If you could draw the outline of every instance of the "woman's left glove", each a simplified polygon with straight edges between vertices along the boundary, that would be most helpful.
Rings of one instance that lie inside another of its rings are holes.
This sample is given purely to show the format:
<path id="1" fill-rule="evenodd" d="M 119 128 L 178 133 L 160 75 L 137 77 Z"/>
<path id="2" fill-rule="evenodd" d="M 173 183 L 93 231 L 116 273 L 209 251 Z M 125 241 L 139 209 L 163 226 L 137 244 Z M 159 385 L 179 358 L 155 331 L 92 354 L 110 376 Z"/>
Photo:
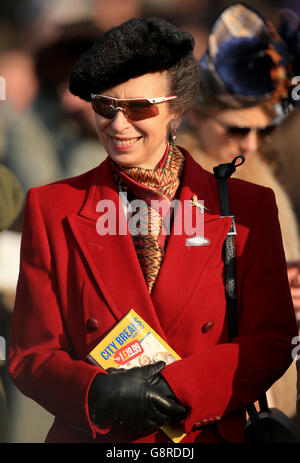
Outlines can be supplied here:
<path id="1" fill-rule="evenodd" d="M 159 373 L 165 366 L 165 362 L 157 362 L 157 363 L 141 367 L 134 368 L 120 372 L 112 372 L 112 374 L 98 374 L 94 379 L 91 385 L 88 398 L 90 414 L 93 422 L 100 427 L 110 426 L 114 421 L 125 425 L 138 434 L 146 434 L 154 432 L 164 424 L 172 422 L 178 422 L 186 415 L 186 409 L 172 398 L 170 394 L 165 394 L 166 389 L 157 387 L 158 377 Z M 153 380 L 154 385 L 150 384 Z"/>

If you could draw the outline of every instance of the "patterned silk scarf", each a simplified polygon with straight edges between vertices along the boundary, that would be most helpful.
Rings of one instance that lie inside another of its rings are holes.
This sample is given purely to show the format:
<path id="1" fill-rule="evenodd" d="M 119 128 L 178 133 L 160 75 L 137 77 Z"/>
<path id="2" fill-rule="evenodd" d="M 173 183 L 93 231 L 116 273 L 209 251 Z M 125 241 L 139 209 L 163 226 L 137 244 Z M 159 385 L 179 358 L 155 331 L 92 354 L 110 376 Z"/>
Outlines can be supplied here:
<path id="1" fill-rule="evenodd" d="M 121 192 L 126 193 L 128 202 L 137 206 L 130 209 L 127 214 L 128 225 L 149 292 L 151 294 L 161 266 L 167 241 L 167 236 L 170 232 L 170 213 L 174 209 L 170 207 L 172 201 L 175 197 L 180 183 L 184 168 L 185 157 L 178 148 L 168 144 L 165 154 L 156 169 L 147 169 L 135 167 L 129 168 L 117 165 L 113 160 L 111 164 L 115 180 Z M 164 207 L 159 207 L 158 201 L 165 200 L 159 204 Z M 137 199 L 140 200 L 134 204 L 132 201 Z"/>

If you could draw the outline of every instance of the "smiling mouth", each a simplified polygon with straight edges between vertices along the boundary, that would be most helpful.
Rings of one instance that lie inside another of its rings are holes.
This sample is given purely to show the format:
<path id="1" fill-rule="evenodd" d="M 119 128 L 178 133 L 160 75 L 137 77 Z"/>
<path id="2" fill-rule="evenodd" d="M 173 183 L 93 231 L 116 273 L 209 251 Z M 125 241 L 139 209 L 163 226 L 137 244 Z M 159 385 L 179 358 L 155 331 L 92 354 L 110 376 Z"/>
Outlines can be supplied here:
<path id="1" fill-rule="evenodd" d="M 111 138 L 112 140 L 115 145 L 120 146 L 127 146 L 133 144 L 138 141 L 141 137 L 132 138 L 128 139 L 123 139 L 112 137 Z"/>

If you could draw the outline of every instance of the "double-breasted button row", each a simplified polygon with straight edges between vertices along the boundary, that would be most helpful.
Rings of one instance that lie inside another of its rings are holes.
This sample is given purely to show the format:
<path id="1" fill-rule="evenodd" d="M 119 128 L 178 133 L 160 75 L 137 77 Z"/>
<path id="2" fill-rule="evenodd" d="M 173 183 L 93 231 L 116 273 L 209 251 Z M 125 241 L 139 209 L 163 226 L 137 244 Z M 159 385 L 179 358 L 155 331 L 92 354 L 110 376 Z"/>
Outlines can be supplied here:
<path id="1" fill-rule="evenodd" d="M 99 328 L 99 324 L 98 320 L 93 318 L 89 318 L 86 323 L 86 328 L 87 326 L 88 331 L 93 331 L 98 329 Z M 212 330 L 214 323 L 213 321 L 209 321 L 203 325 L 201 329 L 202 331 L 202 333 L 206 333 Z"/>
<path id="2" fill-rule="evenodd" d="M 200 420 L 199 422 L 195 422 L 193 428 L 193 430 L 197 430 L 204 426 L 206 426 L 214 423 L 220 421 L 221 418 L 218 416 L 214 417 L 211 417 L 207 419 Z"/>

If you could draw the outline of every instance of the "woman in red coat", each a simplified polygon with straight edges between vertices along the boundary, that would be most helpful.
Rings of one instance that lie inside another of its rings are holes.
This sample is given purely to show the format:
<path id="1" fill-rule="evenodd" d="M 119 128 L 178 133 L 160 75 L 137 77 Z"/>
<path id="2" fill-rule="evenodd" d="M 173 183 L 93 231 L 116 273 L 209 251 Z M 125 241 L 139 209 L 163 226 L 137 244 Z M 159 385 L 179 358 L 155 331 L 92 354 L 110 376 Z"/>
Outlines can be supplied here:
<path id="1" fill-rule="evenodd" d="M 174 146 L 174 135 L 183 115 L 195 102 L 199 83 L 198 68 L 194 57 L 192 37 L 160 19 L 132 19 L 102 36 L 78 62 L 72 71 L 70 88 L 73 93 L 92 103 L 99 137 L 109 156 L 100 166 L 80 176 L 30 190 L 26 205 L 21 252 L 21 264 L 11 336 L 10 357 L 10 374 L 20 390 L 56 416 L 46 442 L 171 442 L 160 429 L 163 424 L 181 423 L 186 434 L 181 442 L 244 442 L 245 408 L 260 397 L 291 363 L 292 339 L 297 333 L 274 197 L 271 190 L 234 179 L 228 181 L 232 213 L 236 219 L 236 254 L 238 334 L 229 344 L 227 326 L 222 253 L 223 244 L 231 225 L 231 218 L 221 218 L 216 178 L 202 169 L 183 148 Z M 87 355 L 132 308 L 177 352 L 181 359 L 167 365 L 162 362 L 126 370 L 108 372 L 88 362 Z M 193 235 L 187 221 L 200 219 L 204 222 L 201 246 L 194 246 L 186 240 Z M 173 211 L 174 223 L 170 233 L 166 233 L 166 219 L 174 199 L 184 206 Z M 135 211 L 127 207 L 136 199 L 142 200 L 146 207 Z M 152 200 L 162 200 L 170 207 L 163 212 L 154 206 Z M 205 209 L 197 206 L 200 200 L 204 201 Z"/>

